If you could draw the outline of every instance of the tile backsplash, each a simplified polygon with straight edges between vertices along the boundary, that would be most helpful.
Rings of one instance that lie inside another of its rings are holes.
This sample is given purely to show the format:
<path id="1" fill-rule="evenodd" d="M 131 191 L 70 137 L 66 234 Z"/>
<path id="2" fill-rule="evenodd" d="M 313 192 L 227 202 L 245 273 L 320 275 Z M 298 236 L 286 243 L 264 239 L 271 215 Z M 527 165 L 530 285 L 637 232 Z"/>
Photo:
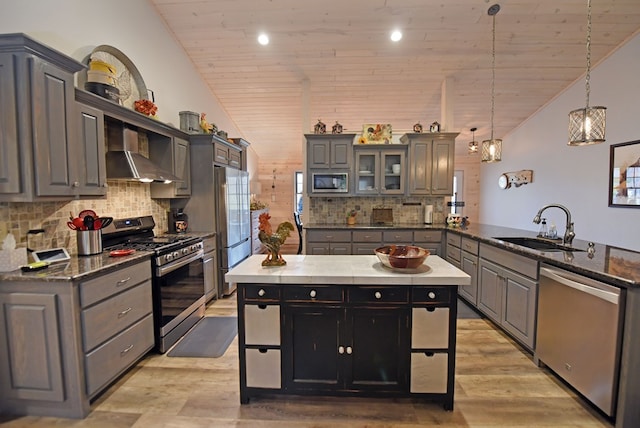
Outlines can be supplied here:
<path id="1" fill-rule="evenodd" d="M 394 224 L 407 224 L 424 223 L 424 205 L 434 205 L 433 224 L 445 224 L 447 210 L 444 197 L 386 197 L 350 197 L 346 198 L 336 197 L 315 197 L 309 198 L 309 218 L 308 223 L 315 224 L 345 224 L 347 213 L 355 209 L 358 213 L 356 217 L 356 223 L 365 224 L 370 223 L 372 209 L 379 207 L 392 208 Z"/>
<path id="2" fill-rule="evenodd" d="M 63 247 L 73 254 L 77 253 L 77 249 L 75 232 L 67 227 L 67 223 L 70 215 L 76 216 L 84 209 L 93 209 L 99 216 L 119 218 L 144 215 L 152 215 L 156 224 L 155 231 L 162 232 L 167 231 L 167 213 L 169 209 L 169 199 L 150 199 L 150 184 L 131 181 L 113 181 L 109 180 L 106 199 L 77 200 L 69 201 L 25 203 L 0 202 L 0 230 L 6 230 L 14 235 L 18 247 L 27 247 L 27 231 L 34 229 L 44 229 L 45 233 L 28 235 L 28 247 L 35 250 L 56 247 Z M 0 241 L 4 240 L 6 236 L 0 236 Z"/>

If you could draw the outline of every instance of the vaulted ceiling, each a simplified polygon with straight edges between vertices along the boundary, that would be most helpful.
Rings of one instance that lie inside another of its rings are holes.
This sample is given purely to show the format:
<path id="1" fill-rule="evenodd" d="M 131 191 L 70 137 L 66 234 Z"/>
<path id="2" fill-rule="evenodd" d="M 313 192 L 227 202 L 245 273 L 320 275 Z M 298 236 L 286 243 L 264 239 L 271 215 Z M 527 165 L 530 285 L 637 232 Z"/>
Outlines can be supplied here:
<path id="1" fill-rule="evenodd" d="M 487 12 L 493 0 L 151 0 L 208 85 L 261 159 L 300 160 L 302 134 L 311 133 L 318 118 L 329 128 L 338 120 L 346 132 L 360 133 L 364 123 L 390 123 L 395 134 L 409 132 L 418 121 L 426 128 L 433 121 L 440 121 L 443 90 L 446 94 L 447 121 L 465 144 L 471 139 L 470 127 L 477 127 L 476 140 L 490 138 L 492 39 L 492 18 Z M 502 0 L 496 17 L 495 92 L 494 136 L 501 138 L 573 82 L 584 78 L 586 64 L 587 0 Z M 591 62 L 595 64 L 640 29 L 640 0 L 592 0 Z M 404 37 L 398 42 L 392 42 L 389 37 L 393 29 L 401 30 Z M 258 33 L 269 33 L 270 45 L 257 44 Z"/>

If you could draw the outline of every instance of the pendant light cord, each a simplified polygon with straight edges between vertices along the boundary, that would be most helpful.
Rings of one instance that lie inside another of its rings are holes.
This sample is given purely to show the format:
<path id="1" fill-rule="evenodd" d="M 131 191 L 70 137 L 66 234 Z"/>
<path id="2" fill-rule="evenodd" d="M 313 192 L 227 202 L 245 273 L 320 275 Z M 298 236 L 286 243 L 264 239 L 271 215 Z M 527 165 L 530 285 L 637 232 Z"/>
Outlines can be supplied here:
<path id="1" fill-rule="evenodd" d="M 493 143 L 494 137 L 494 124 L 495 102 L 495 52 L 496 30 L 496 20 L 495 18 L 500 9 L 500 4 L 494 4 L 488 9 L 488 14 L 492 16 L 493 20 L 492 29 L 492 77 L 491 100 L 491 140 Z"/>
<path id="2" fill-rule="evenodd" d="M 587 0 L 588 13 L 587 34 L 586 44 L 587 56 L 587 65 L 585 81 L 586 95 L 586 109 L 590 108 L 589 107 L 590 85 L 590 79 L 591 57 L 591 0 Z"/>

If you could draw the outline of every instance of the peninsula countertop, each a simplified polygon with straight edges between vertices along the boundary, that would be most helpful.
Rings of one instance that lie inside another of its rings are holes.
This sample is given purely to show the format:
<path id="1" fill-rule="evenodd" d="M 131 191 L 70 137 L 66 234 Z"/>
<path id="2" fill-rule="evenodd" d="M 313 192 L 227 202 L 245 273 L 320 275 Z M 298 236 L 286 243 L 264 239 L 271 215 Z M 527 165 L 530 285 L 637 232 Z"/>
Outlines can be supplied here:
<path id="1" fill-rule="evenodd" d="M 308 284 L 365 285 L 369 284 L 382 285 L 449 285 L 453 286 L 470 284 L 470 276 L 436 255 L 429 256 L 421 267 L 410 272 L 392 269 L 383 266 L 375 255 L 284 255 L 287 265 L 279 267 L 264 267 L 260 264 L 265 258 L 264 254 L 251 256 L 230 270 L 225 276 L 228 282 L 243 283 L 288 284 Z"/>

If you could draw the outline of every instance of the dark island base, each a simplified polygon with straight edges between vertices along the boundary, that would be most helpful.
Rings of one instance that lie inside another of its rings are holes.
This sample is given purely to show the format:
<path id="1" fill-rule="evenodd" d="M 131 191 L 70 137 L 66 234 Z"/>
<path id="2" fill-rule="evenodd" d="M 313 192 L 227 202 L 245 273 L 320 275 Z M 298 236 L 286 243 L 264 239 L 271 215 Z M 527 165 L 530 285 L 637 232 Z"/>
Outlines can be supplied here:
<path id="1" fill-rule="evenodd" d="M 238 303 L 240 379 L 240 402 L 245 405 L 254 397 L 310 396 L 404 398 L 441 403 L 446 411 L 453 411 L 454 389 L 457 301 L 457 286 L 323 285 L 238 284 Z"/>

